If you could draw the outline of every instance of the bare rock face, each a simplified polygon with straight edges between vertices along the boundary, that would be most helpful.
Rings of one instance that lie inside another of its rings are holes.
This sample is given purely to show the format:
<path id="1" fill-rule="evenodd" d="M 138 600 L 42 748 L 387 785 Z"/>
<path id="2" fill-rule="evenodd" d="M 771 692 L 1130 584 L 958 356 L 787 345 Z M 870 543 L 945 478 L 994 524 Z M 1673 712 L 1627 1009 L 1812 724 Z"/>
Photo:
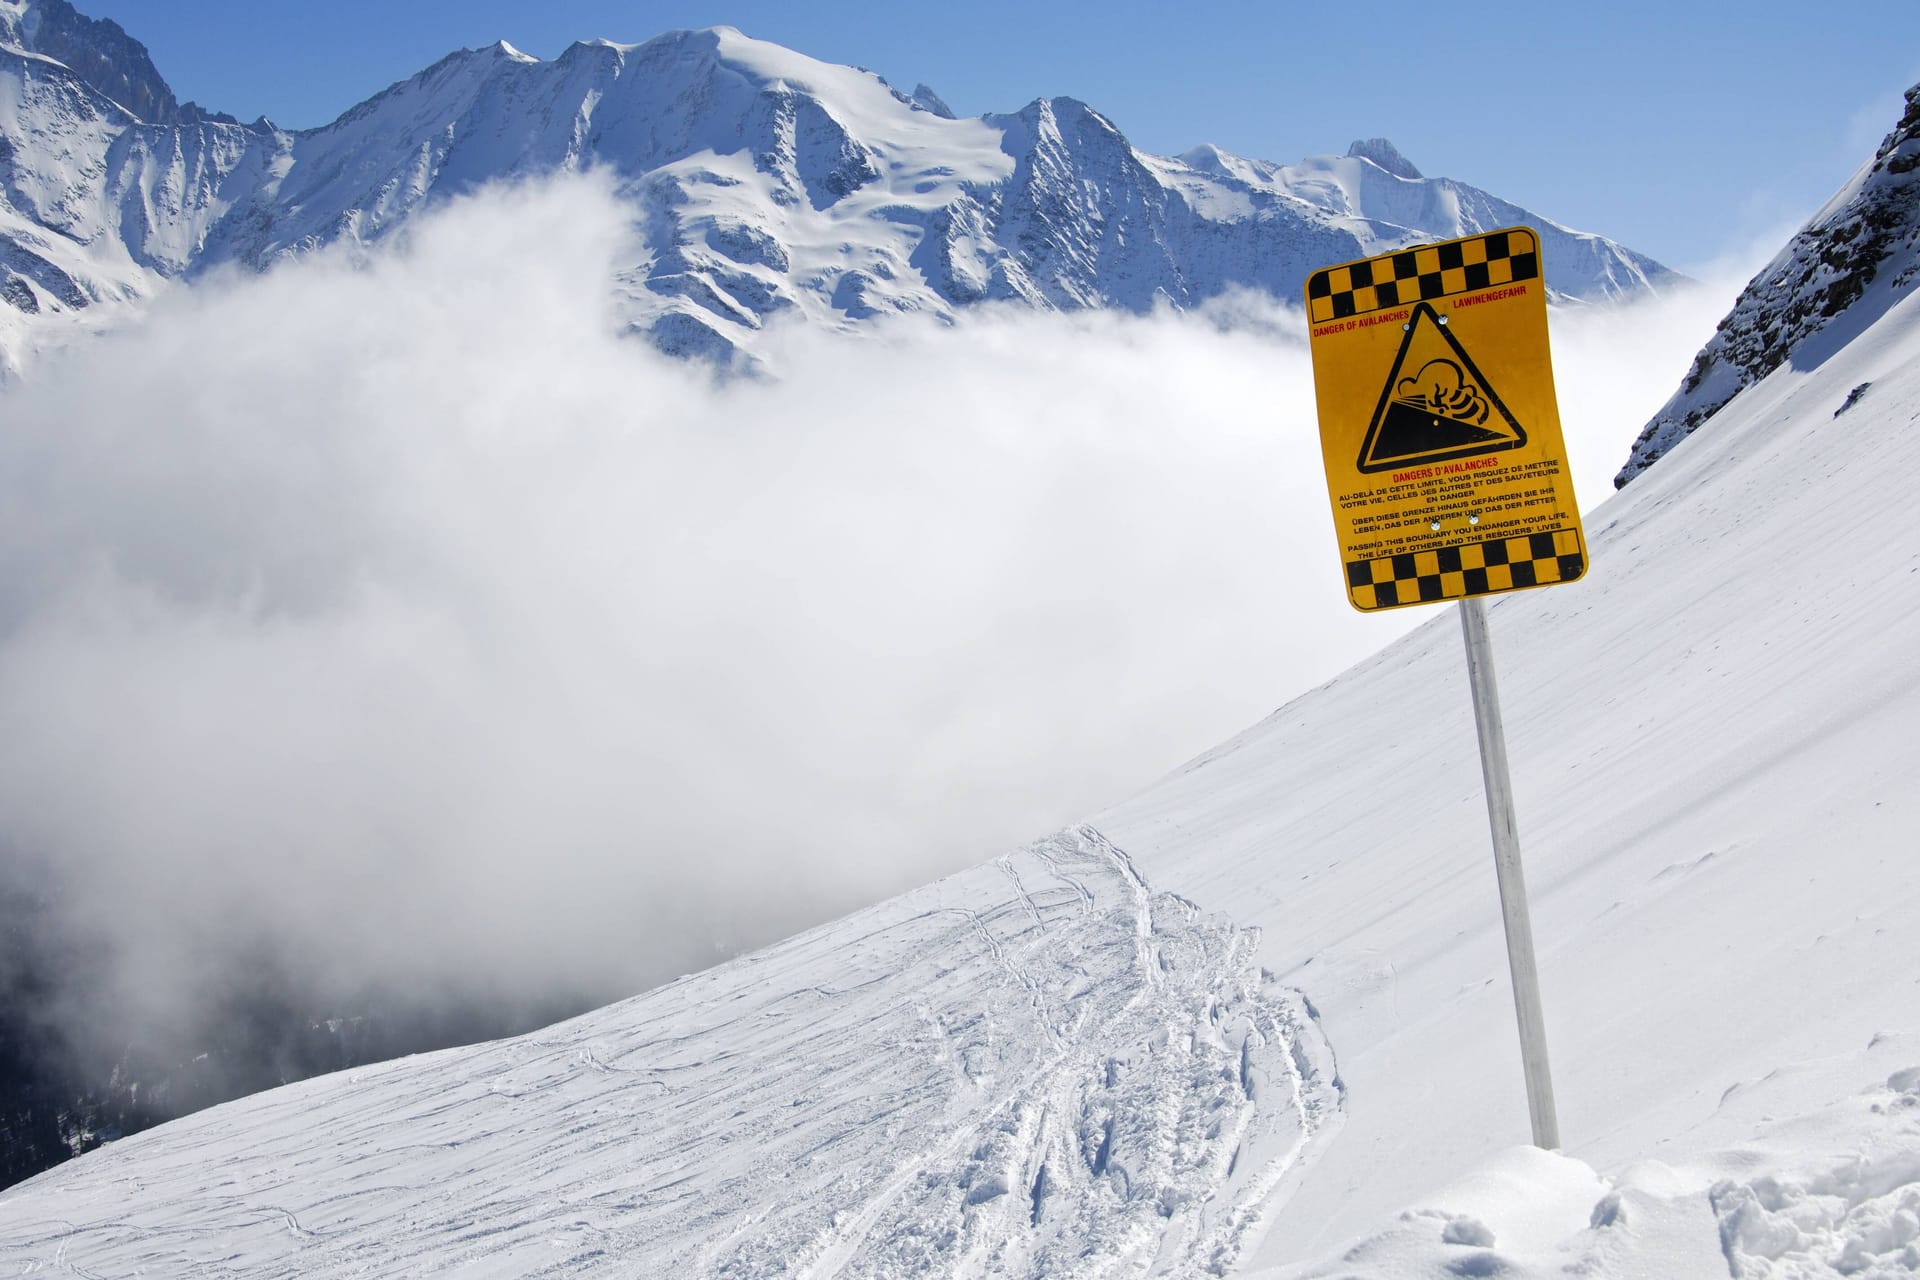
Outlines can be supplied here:
<path id="1" fill-rule="evenodd" d="M 180 104 L 153 63 L 146 47 L 111 20 L 90 18 L 74 9 L 66 0 L 19 0 L 13 5 L 0 7 L 0 40 L 63 63 L 87 83 L 145 123 L 178 124 L 214 119 L 232 122 L 232 117 L 216 116 L 192 103 Z"/>
<path id="2" fill-rule="evenodd" d="M 1740 393 L 1784 364 L 1815 367 L 1912 289 L 1920 275 L 1920 84 L 1907 90 L 1905 112 L 1871 158 L 1750 282 L 1695 361 L 1680 388 L 1640 434 L 1614 484 L 1624 487 Z"/>
<path id="3" fill-rule="evenodd" d="M 1415 181 L 1421 180 L 1424 175 L 1386 138 L 1372 138 L 1353 141 L 1348 151 L 1348 156 L 1367 159 L 1394 176 Z"/>

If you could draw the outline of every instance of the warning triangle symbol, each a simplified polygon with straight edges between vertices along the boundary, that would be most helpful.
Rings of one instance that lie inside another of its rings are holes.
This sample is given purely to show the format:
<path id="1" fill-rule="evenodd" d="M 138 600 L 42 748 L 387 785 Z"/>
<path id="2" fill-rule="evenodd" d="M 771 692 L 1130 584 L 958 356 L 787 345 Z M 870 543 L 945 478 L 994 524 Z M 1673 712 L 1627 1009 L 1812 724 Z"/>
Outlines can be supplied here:
<path id="1" fill-rule="evenodd" d="M 1430 303 L 1421 302 L 1414 308 L 1361 449 L 1357 466 L 1361 472 L 1376 472 L 1422 463 L 1468 457 L 1519 448 L 1528 437 Z"/>

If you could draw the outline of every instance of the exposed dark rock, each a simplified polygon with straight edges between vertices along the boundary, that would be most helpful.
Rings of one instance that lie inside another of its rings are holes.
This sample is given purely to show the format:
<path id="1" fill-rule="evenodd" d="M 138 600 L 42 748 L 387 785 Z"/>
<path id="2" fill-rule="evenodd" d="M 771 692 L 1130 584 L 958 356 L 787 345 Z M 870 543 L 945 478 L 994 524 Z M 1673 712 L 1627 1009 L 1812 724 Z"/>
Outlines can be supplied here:
<path id="1" fill-rule="evenodd" d="M 1750 282 L 1694 362 L 1680 389 L 1642 430 L 1614 484 L 1620 488 L 1658 460 L 1743 391 L 1790 361 L 1815 367 L 1839 344 L 1822 337 L 1844 315 L 1846 337 L 1863 328 L 1912 289 L 1920 263 L 1920 122 L 1920 84 L 1907 90 L 1905 112 L 1862 171 Z"/>
<path id="2" fill-rule="evenodd" d="M 1388 172 L 1398 177 L 1413 180 L 1420 180 L 1424 175 L 1385 138 L 1374 138 L 1353 141 L 1347 155 L 1369 160 Z"/>
<path id="3" fill-rule="evenodd" d="M 0 38 L 65 64 L 89 84 L 141 120 L 157 124 L 187 124 L 210 120 L 233 123 L 233 117 L 209 113 L 194 103 L 180 104 L 154 65 L 145 46 L 110 19 L 93 19 L 76 11 L 66 0 L 32 0 L 18 20 L 0 16 Z"/>

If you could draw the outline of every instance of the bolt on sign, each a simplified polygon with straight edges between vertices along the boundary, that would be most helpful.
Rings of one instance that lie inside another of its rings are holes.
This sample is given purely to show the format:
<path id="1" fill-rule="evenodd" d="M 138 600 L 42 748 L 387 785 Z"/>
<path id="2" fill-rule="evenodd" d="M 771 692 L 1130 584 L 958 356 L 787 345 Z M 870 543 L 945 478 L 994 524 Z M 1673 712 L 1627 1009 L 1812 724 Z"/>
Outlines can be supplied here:
<path id="1" fill-rule="evenodd" d="M 1472 597 L 1575 580 L 1585 572 L 1587 555 L 1558 416 L 1549 354 L 1545 284 L 1538 236 L 1529 228 L 1517 227 L 1394 252 L 1315 271 L 1305 287 L 1323 458 L 1351 604 L 1363 611 Z"/>

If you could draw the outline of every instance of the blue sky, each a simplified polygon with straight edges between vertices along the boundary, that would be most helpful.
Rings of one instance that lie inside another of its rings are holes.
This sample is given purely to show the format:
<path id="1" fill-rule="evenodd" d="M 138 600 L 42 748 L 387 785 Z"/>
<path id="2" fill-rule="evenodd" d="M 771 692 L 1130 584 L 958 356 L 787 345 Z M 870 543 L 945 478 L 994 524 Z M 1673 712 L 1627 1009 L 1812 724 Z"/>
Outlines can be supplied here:
<path id="1" fill-rule="evenodd" d="M 82 12 L 115 19 L 146 44 L 179 96 L 250 119 L 263 114 L 288 127 L 316 126 L 455 49 L 505 38 L 528 53 L 551 58 L 577 38 L 639 41 L 668 28 L 725 24 L 827 60 L 867 66 L 904 88 L 926 81 L 961 114 L 1013 110 L 1040 95 L 1078 96 L 1105 113 L 1142 149 L 1170 153 L 1204 142 L 1281 163 L 1344 147 L 1357 136 L 1387 136 L 1427 174 L 1457 177 L 1581 229 L 1603 233 L 1685 270 L 1780 239 L 1843 181 L 1894 121 L 1903 88 L 1920 79 L 1920 41 L 1913 41 L 1911 0 L 1806 5 L 1685 0 L 1578 5 L 1224 3 L 1185 7 L 1123 0 L 1113 3 L 793 4 L 788 0 L 333 0 L 323 4 L 261 4 L 256 0 L 76 0 Z"/>

